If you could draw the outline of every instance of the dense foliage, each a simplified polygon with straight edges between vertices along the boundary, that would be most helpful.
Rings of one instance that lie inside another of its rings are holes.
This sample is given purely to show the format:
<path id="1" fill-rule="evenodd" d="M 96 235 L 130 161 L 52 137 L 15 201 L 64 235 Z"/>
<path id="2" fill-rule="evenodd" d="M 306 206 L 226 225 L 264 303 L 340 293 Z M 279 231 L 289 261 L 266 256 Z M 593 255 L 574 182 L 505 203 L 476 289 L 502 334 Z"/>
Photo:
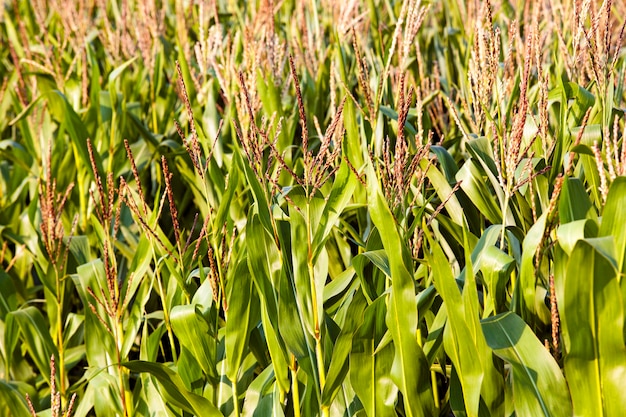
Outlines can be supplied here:
<path id="1" fill-rule="evenodd" d="M 0 8 L 0 412 L 9 416 L 49 415 L 146 416 L 364 416 L 622 416 L 626 406 L 626 359 L 624 309 L 626 294 L 626 167 L 624 3 L 607 1 L 368 1 L 80 0 L 73 9 L 60 0 L 15 1 Z"/>

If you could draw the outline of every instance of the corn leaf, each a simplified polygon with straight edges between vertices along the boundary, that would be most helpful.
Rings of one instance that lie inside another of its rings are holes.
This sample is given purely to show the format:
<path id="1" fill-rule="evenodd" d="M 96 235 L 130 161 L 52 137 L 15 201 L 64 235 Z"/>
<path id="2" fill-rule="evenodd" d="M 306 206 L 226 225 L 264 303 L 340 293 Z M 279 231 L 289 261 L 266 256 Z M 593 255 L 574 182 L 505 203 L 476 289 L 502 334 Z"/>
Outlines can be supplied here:
<path id="1" fill-rule="evenodd" d="M 391 294 L 389 298 L 386 322 L 394 341 L 395 353 L 391 374 L 392 379 L 402 392 L 407 414 L 412 417 L 432 415 L 434 406 L 432 397 L 430 393 L 428 367 L 423 351 L 417 343 L 415 336 L 417 328 L 417 306 L 413 278 L 407 267 L 405 260 L 407 256 L 406 250 L 403 246 L 392 215 L 379 189 L 372 167 L 368 164 L 368 188 L 369 206 L 374 224 L 380 229 L 384 228 L 387 232 L 381 235 L 382 242 L 389 259 L 391 278 Z"/>
<path id="2" fill-rule="evenodd" d="M 248 254 L 247 258 L 249 270 L 254 272 L 252 276 L 256 291 L 259 295 L 262 324 L 277 383 L 283 392 L 289 391 L 288 363 L 284 344 L 278 332 L 279 321 L 278 308 L 278 290 L 273 283 L 273 277 L 280 273 L 280 263 L 279 254 L 275 243 L 262 226 L 258 215 L 254 214 L 248 221 L 246 239 Z"/>
<path id="3" fill-rule="evenodd" d="M 466 321 L 471 314 L 471 307 L 465 304 L 444 254 L 438 243 L 434 241 L 431 235 L 427 234 L 430 252 L 426 254 L 433 269 L 434 283 L 445 304 L 448 315 L 448 321 L 444 330 L 443 340 L 445 351 L 452 361 L 461 384 L 466 411 L 469 416 L 479 416 L 480 397 L 484 374 L 484 370 L 481 366 L 481 362 L 479 358 L 482 354 L 476 344 L 475 338 L 470 327 L 470 322 Z M 478 320 L 477 315 L 474 320 Z"/>
<path id="4" fill-rule="evenodd" d="M 210 325 L 203 316 L 196 305 L 180 305 L 174 307 L 170 313 L 170 320 L 172 328 L 180 343 L 184 347 L 190 352 L 206 376 L 217 379 L 216 364 L 215 340 L 211 339 Z"/>
<path id="5" fill-rule="evenodd" d="M 25 347 L 45 380 L 50 384 L 50 359 L 53 355 L 57 360 L 59 354 L 55 345 L 49 332 L 49 326 L 41 312 L 35 307 L 30 306 L 25 308 L 11 312 L 7 315 L 7 320 L 14 320 L 19 327 L 21 336 Z"/>
<path id="6" fill-rule="evenodd" d="M 233 383 L 236 383 L 243 357 L 248 344 L 251 329 L 256 326 L 257 307 L 257 297 L 254 291 L 253 281 L 245 258 L 236 265 L 236 270 L 227 284 L 226 292 L 227 294 L 228 310 L 227 314 L 237 319 L 231 319 L 226 321 L 226 328 L 225 343 L 227 363 L 227 369 L 226 374 Z"/>
<path id="7" fill-rule="evenodd" d="M 4 416 L 11 417 L 31 417 L 31 414 L 29 410 L 25 399 L 19 389 L 2 379 L 0 379 L 0 411 Z"/>
<path id="8" fill-rule="evenodd" d="M 579 240 L 571 254 L 564 283 L 564 303 L 560 309 L 563 332 L 567 334 L 564 347 L 564 370 L 571 391 L 575 415 L 619 416 L 626 408 L 626 394 L 623 389 L 623 382 L 626 378 L 626 352 L 624 348 L 623 330 L 624 326 L 624 306 L 617 276 L 614 243 L 611 237 Z"/>
<path id="9" fill-rule="evenodd" d="M 350 356 L 350 380 L 354 389 L 368 416 L 395 416 L 393 405 L 396 400 L 398 389 L 389 379 L 394 361 L 394 346 L 390 344 L 379 350 L 378 346 L 386 330 L 385 319 L 386 312 L 385 297 L 380 297 L 365 309 L 363 321 L 354 334 Z"/>
<path id="10" fill-rule="evenodd" d="M 222 413 L 210 402 L 205 398 L 191 392 L 187 390 L 182 380 L 173 370 L 162 364 L 137 360 L 123 363 L 121 364 L 127 368 L 132 372 L 143 373 L 148 373 L 155 377 L 159 384 L 159 391 L 167 400 L 171 404 L 197 416 L 206 417 L 217 416 L 222 416 Z"/>
<path id="11" fill-rule="evenodd" d="M 512 373 L 513 400 L 516 411 L 519 415 L 535 416 L 572 416 L 572 408 L 567 383 L 557 363 L 520 317 L 511 312 L 507 312 L 482 320 L 482 326 L 487 342 L 495 354 L 511 365 Z"/>

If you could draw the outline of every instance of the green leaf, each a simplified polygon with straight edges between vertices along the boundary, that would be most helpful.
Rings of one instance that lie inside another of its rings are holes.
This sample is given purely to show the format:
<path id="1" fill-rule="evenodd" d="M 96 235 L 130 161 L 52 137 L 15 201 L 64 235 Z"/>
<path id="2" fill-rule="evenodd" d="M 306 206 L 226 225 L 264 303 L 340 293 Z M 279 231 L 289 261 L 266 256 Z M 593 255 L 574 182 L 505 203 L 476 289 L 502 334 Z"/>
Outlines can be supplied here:
<path id="1" fill-rule="evenodd" d="M 559 216 L 562 224 L 577 220 L 581 220 L 586 218 L 591 207 L 591 203 L 588 195 L 581 181 L 577 178 L 568 178 L 564 181 L 559 201 Z"/>
<path id="2" fill-rule="evenodd" d="M 480 265 L 480 269 L 483 275 L 483 280 L 486 284 L 489 298 L 485 302 L 485 315 L 501 312 L 506 309 L 506 291 L 510 276 L 515 266 L 515 259 L 506 253 L 494 246 L 487 246 L 482 252 Z"/>
<path id="3" fill-rule="evenodd" d="M 4 321 L 7 314 L 16 309 L 18 305 L 17 300 L 17 292 L 14 284 L 11 278 L 7 273 L 0 269 L 0 320 Z"/>
<path id="4" fill-rule="evenodd" d="M 351 172 L 347 164 L 343 162 L 340 167 L 335 176 L 331 190 L 323 209 L 320 220 L 319 225 L 316 225 L 315 234 L 312 241 L 313 251 L 312 257 L 315 261 L 323 248 L 326 241 L 332 228 L 337 222 L 343 211 L 350 200 L 358 182 L 354 175 Z"/>
<path id="5" fill-rule="evenodd" d="M 420 168 L 426 171 L 426 174 L 430 182 L 434 188 L 438 196 L 441 201 L 447 201 L 445 207 L 451 219 L 458 225 L 464 224 L 463 215 L 464 211 L 456 196 L 452 194 L 452 187 L 444 175 L 437 169 L 431 166 L 431 167 L 427 169 L 428 163 L 424 158 L 420 163 Z M 457 171 L 457 179 L 459 175 Z"/>
<path id="6" fill-rule="evenodd" d="M 251 417 L 261 415 L 272 415 L 272 400 L 273 394 L 270 390 L 270 387 L 275 384 L 273 370 L 273 366 L 268 366 L 254 379 L 246 391 L 243 409 L 242 410 L 242 416 L 247 417 L 245 416 Z"/>
<path id="7" fill-rule="evenodd" d="M 267 232 L 273 235 L 274 233 L 268 201 L 262 185 L 255 175 L 247 160 L 245 162 L 238 152 L 235 152 L 234 163 L 239 163 L 242 168 L 251 191 L 261 223 Z"/>
<path id="8" fill-rule="evenodd" d="M 479 404 L 478 415 L 483 414 L 485 410 L 482 406 L 484 402 L 490 415 L 500 415 L 503 410 L 503 398 L 501 394 L 504 387 L 501 364 L 497 361 L 487 343 L 483 334 L 479 320 L 481 306 L 479 305 L 478 286 L 475 277 L 470 251 L 469 236 L 469 232 L 466 227 L 464 230 L 464 241 L 465 257 L 467 264 L 465 270 L 463 291 L 462 296 L 464 307 L 465 321 L 470 331 L 472 337 L 471 342 L 476 346 L 476 350 L 478 354 L 477 359 L 484 375 L 480 389 L 481 402 Z"/>
<path id="9" fill-rule="evenodd" d="M 567 255 L 570 256 L 577 242 L 581 239 L 590 238 L 594 238 L 598 236 L 598 226 L 596 222 L 592 220 L 587 219 L 585 220 L 578 220 L 569 222 L 558 227 L 557 232 L 557 237 L 560 248 L 564 250 Z"/>
<path id="10" fill-rule="evenodd" d="M 467 144 L 467 149 L 474 160 L 478 161 L 482 169 L 489 179 L 500 199 L 503 197 L 501 187 L 497 178 L 498 172 L 492 149 L 492 145 L 485 136 L 470 140 Z"/>
<path id="11" fill-rule="evenodd" d="M 386 321 L 394 342 L 395 354 L 391 374 L 392 380 L 396 383 L 403 395 L 407 415 L 412 417 L 433 415 L 434 409 L 433 397 L 430 388 L 429 368 L 422 350 L 416 341 L 417 321 L 417 307 L 415 286 L 412 275 L 407 268 L 409 257 L 398 232 L 396 223 L 381 193 L 372 165 L 368 163 L 367 168 L 368 190 L 368 204 L 374 224 L 381 230 L 385 230 L 381 237 L 384 248 L 389 258 L 392 285 Z"/>
<path id="12" fill-rule="evenodd" d="M 617 269 L 623 278 L 626 273 L 626 231 L 624 227 L 626 223 L 626 219 L 624 215 L 624 207 L 626 207 L 626 177 L 618 177 L 613 182 L 610 187 L 606 203 L 603 209 L 602 218 L 602 222 L 600 227 L 599 236 L 612 236 L 614 241 L 615 249 L 615 255 L 617 263 Z M 622 301 L 626 300 L 626 279 L 622 278 L 620 284 L 622 295 Z M 626 341 L 626 324 L 624 330 L 624 338 Z"/>
<path id="13" fill-rule="evenodd" d="M 519 316 L 511 312 L 507 312 L 481 321 L 487 342 L 497 356 L 511 364 L 513 373 L 511 384 L 513 388 L 513 399 L 517 415 L 532 416 L 572 416 L 572 408 L 567 384 L 559 367 L 548 351 Z"/>
<path id="14" fill-rule="evenodd" d="M 158 389 L 158 383 L 154 377 L 148 374 L 141 374 L 136 386 L 135 392 L 139 391 L 139 384 L 141 389 L 141 395 L 136 402 L 134 411 L 138 416 L 161 415 L 165 417 L 172 417 L 176 415 L 171 412 L 164 397 L 160 393 Z"/>
<path id="15" fill-rule="evenodd" d="M 279 332 L 288 350 L 296 356 L 300 360 L 307 357 L 311 352 L 308 346 L 312 346 L 312 342 L 305 333 L 305 326 L 297 301 L 293 284 L 284 268 L 280 273 L 278 287 L 279 293 L 278 298 L 279 302 L 278 306 L 279 328 Z"/>
<path id="16" fill-rule="evenodd" d="M 326 277 L 321 277 L 311 276 L 308 264 L 309 250 L 308 245 L 307 220 L 301 211 L 290 208 L 290 223 L 292 247 L 292 259 L 295 294 L 297 298 L 298 314 L 303 320 L 306 329 L 310 336 L 314 336 L 316 324 L 314 318 L 314 309 L 318 319 L 322 317 L 323 309 L 323 287 L 325 283 Z M 313 290 L 319 296 L 313 299 Z M 314 220 L 309 220 L 312 224 Z M 318 280 L 322 280 L 321 284 Z"/>
<path id="17" fill-rule="evenodd" d="M 228 186 L 225 191 L 220 200 L 218 211 L 213 224 L 218 225 L 222 225 L 228 221 L 233 199 L 239 186 L 241 174 L 240 166 L 236 163 L 233 163 L 228 174 L 229 175 Z M 238 153 L 236 153 L 238 159 Z"/>
<path id="18" fill-rule="evenodd" d="M 516 310 L 526 322 L 531 323 L 536 320 L 537 315 L 536 296 L 536 290 L 537 280 L 535 266 L 535 256 L 537 248 L 542 242 L 546 225 L 547 211 L 537 221 L 528 232 L 523 241 L 522 248 L 522 255 L 520 272 L 514 297 L 516 297 L 519 304 L 519 312 L 516 305 Z"/>
<path id="19" fill-rule="evenodd" d="M 204 373 L 213 380 L 217 380 L 218 377 L 216 369 L 216 340 L 211 338 L 210 325 L 203 316 L 198 306 L 194 305 L 179 305 L 173 307 L 170 313 L 170 321 L 173 331 L 181 345 L 190 351 Z"/>
<path id="20" fill-rule="evenodd" d="M 357 169 L 360 169 L 364 161 L 363 154 L 362 143 L 359 130 L 355 105 L 351 99 L 347 99 L 344 106 L 343 113 L 343 118 L 346 134 L 342 148 L 345 155 Z M 339 63 L 338 70 L 340 77 L 345 85 L 349 84 L 348 75 L 349 73 L 343 56 L 341 46 L 336 46 L 334 49 L 336 61 Z"/>
<path id="21" fill-rule="evenodd" d="M 486 218 L 494 224 L 502 224 L 502 212 L 498 202 L 494 197 L 492 192 L 484 180 L 480 170 L 472 160 L 467 160 L 456 174 L 457 181 L 461 181 L 461 187 L 473 203 Z"/>
<path id="22" fill-rule="evenodd" d="M 480 358 L 484 352 L 479 352 L 472 330 L 467 320 L 469 305 L 465 304 L 446 258 L 439 244 L 433 239 L 431 234 L 427 232 L 426 236 L 429 243 L 430 251 L 425 253 L 432 268 L 435 285 L 445 304 L 448 315 L 448 322 L 444 330 L 444 348 L 455 368 L 461 384 L 466 410 L 469 416 L 478 416 L 480 401 L 481 387 L 483 382 L 484 374 Z M 473 319 L 478 321 L 478 316 Z"/>
<path id="23" fill-rule="evenodd" d="M 257 295 L 254 291 L 252 278 L 247 264 L 247 260 L 243 259 L 237 264 L 235 272 L 228 281 L 226 290 L 228 307 L 226 315 L 226 324 L 225 343 L 227 366 L 226 376 L 234 383 L 236 383 L 245 350 L 248 349 L 248 342 L 251 330 L 256 324 L 254 310 L 256 310 L 257 300 Z"/>
<path id="24" fill-rule="evenodd" d="M 384 250 L 371 250 L 373 251 L 368 251 L 358 255 L 355 258 L 362 256 L 368 259 L 377 267 L 384 273 L 388 276 L 391 276 L 391 270 L 389 264 L 389 260 L 387 254 Z"/>
<path id="25" fill-rule="evenodd" d="M 120 394 L 118 387 L 118 381 L 113 374 L 105 372 L 99 372 L 94 378 L 89 381 L 88 389 L 91 390 L 91 393 L 95 414 L 99 416 L 109 413 L 116 415 L 123 415 L 123 407 Z M 88 396 L 87 392 L 85 396 Z"/>
<path id="26" fill-rule="evenodd" d="M 31 417 L 25 398 L 21 392 L 16 387 L 2 379 L 0 379 L 0 411 L 4 416 L 11 417 Z"/>
<path id="27" fill-rule="evenodd" d="M 76 260 L 77 264 L 81 265 L 86 263 L 90 260 L 91 255 L 88 236 L 72 236 L 69 249 L 72 254 Z M 67 243 L 67 239 L 65 242 Z"/>
<path id="28" fill-rule="evenodd" d="M 579 157 L 582 167 L 581 171 L 588 190 L 591 191 L 587 194 L 596 207 L 601 207 L 603 202 L 600 190 L 601 181 L 595 157 L 591 151 L 591 155 L 581 151 Z M 591 150 L 595 142 L 602 143 L 601 127 L 592 125 L 586 128 L 581 140 L 581 146 L 585 146 Z"/>
<path id="29" fill-rule="evenodd" d="M 626 379 L 626 353 L 623 336 L 624 322 L 624 305 L 617 275 L 613 238 L 606 237 L 593 239 L 579 240 L 571 254 L 564 284 L 564 305 L 560 305 L 561 321 L 563 334 L 564 362 L 565 373 L 572 396 L 575 415 L 620 416 L 626 408 L 626 393 L 623 388 L 623 383 Z"/>
<path id="30" fill-rule="evenodd" d="M 439 162 L 446 179 L 447 179 L 448 183 L 454 183 L 456 174 L 458 171 L 458 167 L 452 156 L 444 147 L 440 146 L 431 146 L 429 150 L 435 154 Z"/>
<path id="31" fill-rule="evenodd" d="M 49 332 L 49 326 L 41 312 L 37 308 L 30 306 L 7 314 L 19 325 L 24 345 L 41 374 L 48 383 L 50 383 L 50 358 L 54 355 L 58 364 L 58 352 Z"/>
<path id="32" fill-rule="evenodd" d="M 109 74 L 108 79 L 109 89 L 112 90 L 114 89 L 113 84 L 117 79 L 134 61 L 138 59 L 138 55 L 126 61 L 126 62 L 120 65 Z"/>
<path id="33" fill-rule="evenodd" d="M 600 227 L 599 236 L 612 236 L 615 244 L 617 267 L 618 271 L 622 273 L 626 273 L 626 230 L 624 226 L 626 223 L 626 188 L 626 177 L 618 177 L 612 183 L 608 193 L 607 200 L 602 213 L 602 222 Z"/>
<path id="34" fill-rule="evenodd" d="M 88 307 L 85 312 L 85 326 L 86 332 L 92 335 L 85 340 L 87 358 L 89 363 L 95 366 L 103 366 L 108 363 L 108 357 L 115 354 L 115 347 L 113 339 L 110 333 L 106 330 L 101 322 L 94 312 Z M 103 262 L 99 259 L 82 265 L 77 268 L 77 274 L 71 276 L 83 305 L 88 306 L 93 305 L 101 318 L 106 320 L 107 316 L 104 310 L 93 298 L 87 291 L 88 288 L 92 289 L 95 294 L 99 294 L 101 288 L 106 288 L 106 276 Z"/>
<path id="35" fill-rule="evenodd" d="M 364 296 L 362 292 L 356 292 L 347 308 L 346 319 L 342 326 L 341 331 L 333 347 L 331 360 L 326 377 L 324 388 L 322 395 L 322 405 L 329 406 L 337 394 L 350 368 L 348 358 L 353 346 L 353 339 L 357 330 L 363 319 L 363 312 L 367 304 Z M 361 368 L 364 363 L 355 358 L 355 364 L 359 364 L 351 368 Z"/>
<path id="36" fill-rule="evenodd" d="M 398 389 L 390 380 L 394 359 L 394 348 L 391 343 L 381 349 L 377 348 L 386 331 L 385 318 L 386 314 L 385 297 L 381 296 L 372 303 L 365 311 L 363 321 L 354 334 L 350 356 L 350 380 L 355 391 L 368 416 L 395 416 L 394 406 L 398 393 Z"/>
<path id="37" fill-rule="evenodd" d="M 248 220 L 246 238 L 248 266 L 250 271 L 256 271 L 252 275 L 256 290 L 259 295 L 261 311 L 261 318 L 268 348 L 278 385 L 283 392 L 289 391 L 290 385 L 288 371 L 287 355 L 278 331 L 279 316 L 278 311 L 278 289 L 273 285 L 272 277 L 280 273 L 280 257 L 275 243 L 262 226 L 258 214 L 252 214 Z"/>
<path id="38" fill-rule="evenodd" d="M 87 143 L 89 135 L 83 122 L 66 98 L 59 90 L 53 89 L 45 92 L 45 97 L 48 101 L 48 105 L 53 116 L 67 131 L 72 141 L 72 145 L 77 164 L 85 166 L 90 166 L 90 158 Z M 97 152 L 94 152 L 94 160 L 100 174 L 104 173 L 101 159 Z M 91 179 L 95 181 L 95 176 L 92 169 L 87 170 Z M 104 183 L 105 191 L 106 193 L 106 186 Z"/>
<path id="39" fill-rule="evenodd" d="M 389 267 L 389 262 L 386 253 L 382 248 L 378 250 L 372 250 L 359 254 L 352 259 L 352 264 L 360 281 L 361 288 L 370 303 L 384 292 L 385 288 L 384 284 L 386 277 L 391 276 L 391 271 Z M 365 267 L 370 263 L 377 267 L 371 272 Z M 377 229 L 373 230 L 378 234 Z"/>
<path id="40" fill-rule="evenodd" d="M 222 414 L 210 401 L 203 397 L 188 391 L 180 377 L 175 371 L 162 364 L 158 363 L 137 360 L 123 363 L 121 364 L 132 372 L 143 373 L 148 373 L 156 378 L 159 383 L 159 391 L 167 400 L 171 404 L 197 416 L 203 417 L 222 416 Z"/>
<path id="41" fill-rule="evenodd" d="M 275 115 L 277 121 L 285 117 L 279 88 L 275 84 L 273 77 L 266 77 L 267 74 L 258 68 L 256 76 L 256 84 L 259 97 L 263 105 L 264 112 L 269 115 Z M 283 152 L 288 151 L 284 157 L 287 164 L 291 165 L 291 155 L 287 148 L 292 144 L 289 129 L 289 122 L 282 129 L 278 137 L 278 151 Z M 275 138 L 276 133 L 276 124 L 269 130 L 269 137 Z"/>

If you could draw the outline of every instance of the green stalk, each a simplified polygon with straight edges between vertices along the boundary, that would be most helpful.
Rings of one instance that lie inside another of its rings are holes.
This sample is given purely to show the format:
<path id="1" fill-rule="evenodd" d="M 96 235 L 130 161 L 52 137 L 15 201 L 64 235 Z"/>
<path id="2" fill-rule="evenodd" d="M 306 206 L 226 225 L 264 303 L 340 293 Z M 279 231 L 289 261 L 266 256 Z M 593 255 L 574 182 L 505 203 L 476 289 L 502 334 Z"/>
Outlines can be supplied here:
<path id="1" fill-rule="evenodd" d="M 292 377 L 292 394 L 294 413 L 294 417 L 301 417 L 300 410 L 299 389 L 298 385 L 297 376 L 297 365 L 296 360 L 294 355 L 292 353 L 291 358 L 291 363 L 290 370 Z"/>
<path id="2" fill-rule="evenodd" d="M 65 380 L 65 373 L 64 346 L 63 337 L 62 322 L 61 313 L 62 305 L 58 300 L 57 305 L 58 312 L 57 315 L 57 346 L 59 357 L 59 368 L 60 390 L 62 398 L 65 399 L 65 391 L 66 387 Z"/>
<path id="3" fill-rule="evenodd" d="M 132 403 L 131 398 L 131 394 L 128 386 L 127 379 L 124 374 L 128 371 L 121 366 L 122 359 L 120 349 L 123 344 L 122 338 L 119 336 L 123 334 L 122 324 L 118 317 L 115 317 L 116 325 L 114 335 L 116 347 L 118 381 L 124 416 L 130 416 L 131 414 L 128 409 L 128 405 Z M 118 315 L 119 317 L 119 309 L 118 311 Z"/>
<path id="4" fill-rule="evenodd" d="M 66 401 L 65 393 L 66 394 L 65 362 L 64 357 L 63 325 L 63 292 L 59 277 L 59 271 L 55 264 L 56 287 L 57 315 L 56 313 L 57 339 L 57 346 L 59 358 L 59 389 L 61 394 L 62 402 Z M 51 375 L 51 379 L 56 376 Z"/>
<path id="5" fill-rule="evenodd" d="M 234 412 L 235 417 L 239 417 L 240 415 L 239 405 L 238 400 L 237 383 L 236 379 L 231 381 L 233 402 Z"/>
<path id="6" fill-rule="evenodd" d="M 449 378 L 451 374 L 452 369 L 452 365 L 445 365 L 443 368 L 440 364 L 436 363 L 433 363 L 433 364 L 430 369 L 431 369 L 431 372 L 439 372 L 447 378 Z"/>
<path id="7" fill-rule="evenodd" d="M 114 172 L 113 166 L 114 158 L 113 158 L 115 146 L 115 132 L 117 121 L 117 110 L 112 108 L 111 125 L 109 139 L 109 146 L 108 150 L 109 152 L 107 172 Z"/>
<path id="8" fill-rule="evenodd" d="M 436 411 L 439 411 L 441 407 L 439 396 L 438 387 L 436 377 L 436 372 L 433 370 L 431 370 L 431 381 L 433 393 L 434 402 Z"/>
<path id="9" fill-rule="evenodd" d="M 515 290 L 516 282 L 516 274 L 515 269 L 513 269 L 510 280 L 511 284 L 511 292 L 512 294 Z"/>
<path id="10" fill-rule="evenodd" d="M 508 188 L 505 192 L 504 204 L 501 210 L 502 212 L 502 225 L 500 239 L 500 249 L 503 250 L 504 248 L 505 237 L 506 225 L 506 218 L 510 196 L 510 191 L 509 193 Z"/>
<path id="11" fill-rule="evenodd" d="M 431 384 L 433 392 L 433 396 L 435 408 L 436 411 L 439 411 L 441 407 L 440 399 L 439 398 L 439 394 L 436 377 L 436 371 L 431 368 L 430 373 L 431 371 Z M 423 349 L 423 342 L 421 333 L 419 329 L 419 324 L 416 333 L 416 338 L 420 349 Z"/>
<path id="12" fill-rule="evenodd" d="M 166 309 L 164 307 L 164 318 L 168 335 L 168 339 L 170 343 L 172 355 L 172 358 L 173 362 L 177 362 L 178 359 L 177 356 L 172 328 L 171 327 L 169 316 Z"/>
<path id="13" fill-rule="evenodd" d="M 315 283 L 315 277 L 313 264 L 311 220 L 310 215 L 310 202 L 307 197 L 306 212 L 307 236 L 308 253 L 307 258 L 307 266 L 309 274 L 311 289 L 311 300 L 313 308 L 314 336 L 316 343 L 315 350 L 319 382 L 320 396 L 323 391 L 325 384 L 325 377 L 324 356 L 321 341 L 321 336 L 319 320 L 317 309 L 317 295 Z M 322 416 L 329 416 L 329 410 L 327 406 L 322 406 Z"/>
<path id="14" fill-rule="evenodd" d="M 132 406 L 132 394 L 129 385 L 129 370 L 123 367 L 121 364 L 123 360 L 121 350 L 124 343 L 124 332 L 122 320 L 123 313 L 122 309 L 123 307 L 120 302 L 120 289 L 118 281 L 116 279 L 113 284 L 114 294 L 110 295 L 116 303 L 115 310 L 115 317 L 111 317 L 115 321 L 114 334 L 117 362 L 118 381 L 124 416 L 130 416 L 134 414 L 132 410 L 128 408 Z"/>
<path id="15" fill-rule="evenodd" d="M 223 399 L 225 395 L 224 390 L 224 386 L 225 384 L 220 381 L 218 384 L 217 397 L 217 401 L 216 403 L 219 407 L 219 405 L 224 403 Z M 226 360 L 222 360 L 221 364 L 220 375 L 225 375 L 226 373 Z"/>
<path id="16" fill-rule="evenodd" d="M 84 178 L 88 177 L 88 173 L 85 175 L 78 175 L 77 181 L 78 183 L 78 189 L 80 190 L 79 199 L 79 209 L 81 222 L 81 227 L 84 231 L 87 227 L 88 219 L 87 213 L 88 209 L 88 186 L 85 186 L 85 182 Z"/>
<path id="17" fill-rule="evenodd" d="M 152 83 L 151 84 L 155 87 L 150 89 L 150 95 L 152 111 L 152 124 L 153 132 L 158 132 L 157 117 L 156 100 L 155 95 L 155 91 L 153 90 L 157 87 Z"/>
<path id="18" fill-rule="evenodd" d="M 163 299 L 163 307 L 164 321 L 166 326 L 168 337 L 169 342 L 171 347 L 172 357 L 174 362 L 177 362 L 177 355 L 174 340 L 173 333 L 169 316 L 169 312 L 165 303 L 165 299 Z M 165 294 L 162 283 L 160 273 L 156 274 L 158 288 L 161 295 L 163 298 Z"/>

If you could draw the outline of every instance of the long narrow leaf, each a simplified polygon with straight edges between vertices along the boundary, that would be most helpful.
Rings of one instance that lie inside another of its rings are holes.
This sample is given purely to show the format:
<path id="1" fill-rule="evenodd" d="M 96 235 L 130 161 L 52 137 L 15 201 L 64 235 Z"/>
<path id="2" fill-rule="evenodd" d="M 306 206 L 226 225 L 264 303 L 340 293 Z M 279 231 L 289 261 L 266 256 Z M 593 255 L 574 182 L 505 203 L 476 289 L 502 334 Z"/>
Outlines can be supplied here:
<path id="1" fill-rule="evenodd" d="M 205 417 L 218 417 L 222 416 L 219 410 L 209 401 L 205 398 L 191 392 L 187 390 L 183 382 L 178 375 L 174 371 L 162 364 L 137 360 L 128 362 L 121 364 L 132 372 L 143 373 L 148 373 L 153 376 L 158 380 L 161 394 L 173 405 L 181 408 L 197 416 Z"/>
<path id="2" fill-rule="evenodd" d="M 623 389 L 623 383 L 626 379 L 626 353 L 623 336 L 624 320 L 624 306 L 617 276 L 613 242 L 612 238 L 582 239 L 576 244 L 569 261 L 564 291 L 565 302 L 560 311 L 565 343 L 564 350 L 564 362 L 565 372 L 572 395 L 575 415 L 620 416 L 626 408 L 626 393 Z"/>
<path id="3" fill-rule="evenodd" d="M 395 416 L 393 405 L 396 399 L 398 389 L 389 379 L 394 360 L 394 349 L 392 345 L 388 345 L 381 349 L 376 349 L 385 331 L 385 318 L 386 312 L 384 297 L 380 297 L 365 310 L 363 322 L 354 335 L 350 357 L 350 380 L 368 416 Z"/>
<path id="4" fill-rule="evenodd" d="M 431 253 L 427 255 L 433 270 L 435 285 L 445 304 L 448 315 L 448 322 L 444 330 L 444 347 L 455 368 L 461 384 L 465 403 L 468 416 L 478 416 L 479 409 L 481 388 L 484 376 L 479 357 L 479 352 L 476 345 L 469 325 L 466 321 L 466 309 L 470 307 L 465 305 L 458 287 L 446 258 L 439 244 L 433 240 L 431 234 L 427 233 Z"/>
<path id="5" fill-rule="evenodd" d="M 50 359 L 53 354 L 58 361 L 58 352 L 49 332 L 49 327 L 40 311 L 34 307 L 30 306 L 20 310 L 14 311 L 9 314 L 14 321 L 19 325 L 20 331 L 24 345 L 45 380 L 50 384 Z"/>
<path id="6" fill-rule="evenodd" d="M 380 191 L 372 166 L 368 163 L 368 205 L 371 211 L 372 219 L 377 227 L 387 232 L 380 235 L 389 259 L 392 285 L 387 316 L 387 325 L 391 332 L 395 347 L 395 355 L 391 373 L 392 379 L 398 386 L 403 394 L 407 415 L 415 417 L 420 416 L 430 416 L 434 411 L 434 404 L 430 386 L 429 370 L 423 351 L 417 343 L 415 336 L 417 329 L 417 306 L 413 279 L 405 263 L 406 252 L 399 235 L 392 215 Z"/>
<path id="7" fill-rule="evenodd" d="M 518 415 L 527 416 L 572 416 L 572 408 L 567 384 L 557 363 L 520 317 L 511 312 L 508 312 L 483 320 L 482 325 L 486 340 L 496 355 L 511 364 L 513 373 L 512 382 L 515 408 Z"/>

